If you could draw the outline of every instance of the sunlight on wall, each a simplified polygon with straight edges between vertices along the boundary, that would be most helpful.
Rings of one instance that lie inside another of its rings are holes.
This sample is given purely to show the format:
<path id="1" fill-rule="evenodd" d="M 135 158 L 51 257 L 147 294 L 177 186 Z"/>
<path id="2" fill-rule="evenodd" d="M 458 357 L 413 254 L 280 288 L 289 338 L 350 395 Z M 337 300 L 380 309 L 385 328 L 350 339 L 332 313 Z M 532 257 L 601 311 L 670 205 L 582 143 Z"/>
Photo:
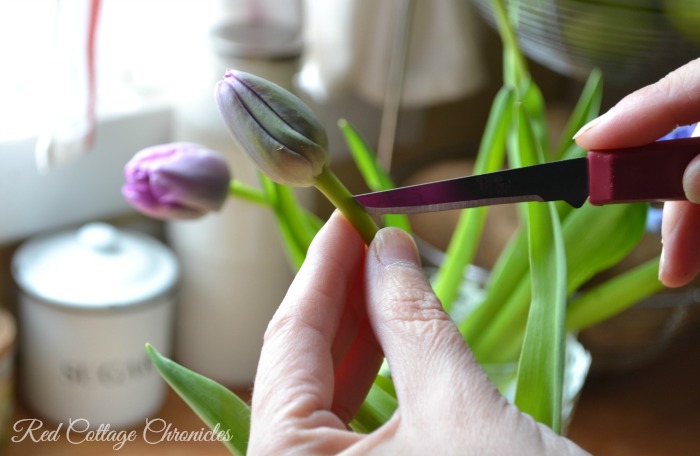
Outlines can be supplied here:
<path id="1" fill-rule="evenodd" d="M 215 19 L 219 2 L 212 0 L 150 0 L 146 2 L 135 0 L 102 0 L 97 39 L 98 114 L 109 114 L 129 112 L 182 93 L 188 79 L 195 77 L 198 69 L 207 64 L 207 54 L 201 50 L 208 49 L 208 28 Z M 65 24 L 57 22 L 74 19 L 64 14 L 59 17 L 56 0 L 1 0 L 0 5 L 0 134 L 0 141 L 33 136 L 37 133 L 42 115 L 46 110 L 46 93 L 51 90 L 74 90 L 76 87 L 64 87 L 67 73 L 72 81 L 85 75 L 70 73 L 71 69 L 67 67 L 83 57 L 83 49 L 75 49 L 68 57 L 55 40 L 66 39 Z M 63 5 L 76 8 L 73 0 Z M 88 4 L 86 0 L 78 0 L 86 9 Z"/>

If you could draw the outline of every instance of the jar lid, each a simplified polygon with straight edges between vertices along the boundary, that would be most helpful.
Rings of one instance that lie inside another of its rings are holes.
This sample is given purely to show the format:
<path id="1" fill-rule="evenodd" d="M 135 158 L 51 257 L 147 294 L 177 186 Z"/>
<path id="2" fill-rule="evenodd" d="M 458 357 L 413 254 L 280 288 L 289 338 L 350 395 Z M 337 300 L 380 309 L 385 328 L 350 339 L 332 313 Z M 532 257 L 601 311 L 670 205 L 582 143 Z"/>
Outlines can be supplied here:
<path id="1" fill-rule="evenodd" d="M 20 246 L 13 259 L 12 270 L 15 281 L 22 291 L 44 301 L 63 306 L 82 308 L 108 308 L 139 304 L 170 292 L 177 282 L 179 274 L 178 264 L 173 253 L 161 243 L 147 236 L 120 230 L 110 225 L 102 223 L 91 223 L 75 231 L 63 232 L 31 240 Z"/>
<path id="2" fill-rule="evenodd" d="M 302 33 L 299 28 L 272 23 L 259 22 L 237 22 L 225 21 L 212 28 L 211 35 L 212 43 L 216 53 L 223 56 L 271 60 L 295 58 L 301 54 L 303 47 Z"/>

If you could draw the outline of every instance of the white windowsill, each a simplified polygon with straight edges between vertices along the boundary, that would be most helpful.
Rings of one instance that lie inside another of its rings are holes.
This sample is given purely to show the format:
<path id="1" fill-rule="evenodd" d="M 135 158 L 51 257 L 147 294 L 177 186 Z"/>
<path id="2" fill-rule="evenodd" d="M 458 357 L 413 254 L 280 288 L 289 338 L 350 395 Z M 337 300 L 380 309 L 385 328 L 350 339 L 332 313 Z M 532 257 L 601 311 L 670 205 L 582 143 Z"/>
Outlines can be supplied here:
<path id="1" fill-rule="evenodd" d="M 169 107 L 155 107 L 141 112 L 110 118 L 100 122 L 95 148 L 88 154 L 69 163 L 58 166 L 45 175 L 39 174 L 35 166 L 34 151 L 36 138 L 14 141 L 0 142 L 0 244 L 12 242 L 40 232 L 70 225 L 108 218 L 132 210 L 120 194 L 123 181 L 123 167 L 133 154 L 144 147 L 170 141 L 172 114 Z"/>

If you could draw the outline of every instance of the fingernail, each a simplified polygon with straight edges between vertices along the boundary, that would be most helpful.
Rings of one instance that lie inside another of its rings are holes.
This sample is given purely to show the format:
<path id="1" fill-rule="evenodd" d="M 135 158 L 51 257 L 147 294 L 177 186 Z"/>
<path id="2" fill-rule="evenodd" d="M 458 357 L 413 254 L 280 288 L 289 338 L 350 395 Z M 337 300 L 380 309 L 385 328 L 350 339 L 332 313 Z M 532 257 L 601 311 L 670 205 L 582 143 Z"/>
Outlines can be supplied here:
<path id="1" fill-rule="evenodd" d="M 398 264 L 413 265 L 419 268 L 420 264 L 419 255 L 414 241 L 409 235 L 400 229 L 392 228 L 386 228 L 379 231 L 373 242 L 376 246 L 377 257 L 384 266 L 388 266 Z"/>
<path id="2" fill-rule="evenodd" d="M 665 255 L 663 245 L 662 243 L 662 247 L 660 255 L 659 270 L 658 276 L 659 280 L 663 282 L 664 271 Z"/>
<path id="3" fill-rule="evenodd" d="M 572 139 L 576 139 L 588 132 L 594 128 L 598 125 L 609 115 L 611 111 L 608 111 L 602 115 L 592 120 L 578 130 L 574 135 Z"/>

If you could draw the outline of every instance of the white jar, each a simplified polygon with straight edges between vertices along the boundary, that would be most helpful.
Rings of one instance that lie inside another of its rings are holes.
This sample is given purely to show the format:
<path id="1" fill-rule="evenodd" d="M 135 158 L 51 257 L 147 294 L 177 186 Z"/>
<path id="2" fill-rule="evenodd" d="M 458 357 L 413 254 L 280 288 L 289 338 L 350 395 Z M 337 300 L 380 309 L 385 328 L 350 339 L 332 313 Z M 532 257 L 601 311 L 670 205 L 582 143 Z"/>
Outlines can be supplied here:
<path id="1" fill-rule="evenodd" d="M 68 423 L 70 419 L 86 420 L 92 429 L 107 424 L 113 429 L 139 425 L 160 408 L 165 398 L 166 386 L 147 356 L 144 345 L 149 342 L 166 355 L 170 352 L 174 296 L 179 270 L 174 254 L 158 241 L 143 235 L 118 230 L 110 225 L 96 223 L 87 225 L 79 230 L 59 233 L 31 240 L 20 247 L 13 259 L 13 274 L 19 289 L 19 327 L 20 383 L 24 400 L 31 410 L 56 423 Z"/>
<path id="2" fill-rule="evenodd" d="M 221 210 L 196 220 L 171 221 L 166 224 L 167 241 L 181 260 L 182 276 L 177 314 L 174 351 L 176 360 L 188 368 L 233 388 L 249 387 L 253 382 L 263 341 L 264 331 L 292 281 L 293 276 L 274 215 L 270 209 L 235 198 L 229 198 Z M 175 117 L 174 139 L 198 143 L 225 154 L 234 178 L 251 186 L 260 187 L 257 168 L 236 144 L 217 109 L 213 93 L 216 82 L 222 78 L 227 67 L 250 72 L 290 89 L 302 44 L 294 30 L 262 22 L 224 22 L 211 29 L 213 51 L 211 75 L 203 68 L 201 80 L 190 87 L 191 97 L 178 104 Z M 304 205 L 311 206 L 315 189 L 300 189 Z"/>

